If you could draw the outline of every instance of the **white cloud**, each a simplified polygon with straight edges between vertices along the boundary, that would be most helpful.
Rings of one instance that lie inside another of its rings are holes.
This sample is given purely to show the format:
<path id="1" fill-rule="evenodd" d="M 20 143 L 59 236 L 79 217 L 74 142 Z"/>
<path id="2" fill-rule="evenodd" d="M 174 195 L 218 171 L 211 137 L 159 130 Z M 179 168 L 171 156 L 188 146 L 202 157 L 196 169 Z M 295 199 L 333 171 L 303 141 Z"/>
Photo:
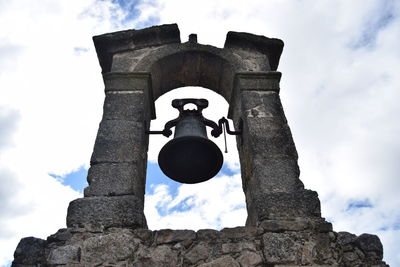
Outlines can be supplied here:
<path id="1" fill-rule="evenodd" d="M 47 174 L 52 173 L 62 175 L 88 164 L 102 110 L 102 103 L 104 95 L 100 69 L 91 37 L 96 34 L 113 31 L 121 27 L 120 22 L 126 14 L 110 1 L 96 1 L 88 0 L 75 2 L 67 1 L 40 1 L 19 0 L 13 1 L 1 2 L 0 14 L 0 25 L 4 26 L 0 34 L 0 180 L 1 184 L 0 195 L 1 228 L 0 237 L 0 267 L 11 260 L 17 244 L 22 237 L 33 236 L 44 238 L 64 227 L 67 208 L 70 201 L 82 195 Z"/>
<path id="2" fill-rule="evenodd" d="M 199 42 L 222 47 L 228 30 L 242 31 L 284 39 L 285 45 L 279 69 L 283 73 L 281 97 L 300 157 L 301 178 L 307 187 L 318 191 L 322 203 L 323 215 L 332 219 L 336 230 L 378 233 L 384 243 L 385 257 L 392 266 L 400 265 L 398 241 L 399 201 L 397 197 L 400 147 L 398 139 L 400 128 L 397 117 L 400 79 L 396 72 L 399 68 L 400 56 L 397 40 L 400 33 L 399 2 L 374 0 L 300 1 L 279 0 L 262 1 L 216 0 L 204 1 L 151 0 L 141 1 L 137 6 L 141 11 L 139 17 L 132 18 L 114 2 L 89 0 L 71 2 L 67 0 L 43 1 L 18 0 L 0 2 L 0 25 L 5 25 L 0 34 L 0 105 L 19 114 L 17 129 L 6 134 L 14 146 L 8 141 L 0 147 L 0 178 L 17 191 L 0 190 L 2 201 L 2 218 L 0 222 L 0 265 L 10 258 L 19 237 L 33 235 L 44 237 L 64 225 L 67 203 L 79 195 L 50 177 L 47 173 L 66 174 L 84 164 L 88 164 L 102 110 L 103 88 L 100 71 L 91 38 L 95 34 L 134 27 L 143 27 L 146 22 L 179 23 L 182 41 L 186 41 L 189 33 L 197 33 Z M 160 227 L 183 228 L 188 215 L 197 218 L 195 228 L 227 226 L 242 215 L 243 209 L 227 214 L 218 212 L 232 209 L 229 202 L 206 213 L 208 197 L 183 186 L 178 196 L 194 195 L 193 202 L 198 209 L 161 216 L 154 207 L 163 197 L 168 204 L 174 203 L 166 188 L 159 187 L 154 194 L 146 199 L 149 224 Z M 351 213 L 346 210 L 349 201 L 369 199 L 373 206 Z M 204 115 L 214 120 L 226 115 L 226 106 L 216 112 L 209 108 Z M 159 112 L 159 119 L 151 128 L 161 128 L 171 117 L 170 113 L 164 120 Z M 227 162 L 234 163 L 237 159 L 230 148 Z M 150 159 L 155 159 L 159 149 L 155 147 L 150 150 Z M 156 103 L 159 110 L 169 105 L 170 99 L 163 104 Z M 225 195 L 240 191 L 237 186 Z M 224 182 L 232 178 L 220 178 Z"/>
<path id="3" fill-rule="evenodd" d="M 215 178 L 203 183 L 192 185 L 187 184 L 181 185 L 178 189 L 177 195 L 173 196 L 168 186 L 164 185 L 155 185 L 154 193 L 146 196 L 146 201 L 145 212 L 148 223 L 150 229 L 163 229 L 167 228 L 174 229 L 192 229 L 194 230 L 212 228 L 210 229 L 220 229 L 224 227 L 232 227 L 244 225 L 247 217 L 247 212 L 244 203 L 244 196 L 241 184 L 240 174 L 231 177 L 227 176 L 223 176 Z"/>

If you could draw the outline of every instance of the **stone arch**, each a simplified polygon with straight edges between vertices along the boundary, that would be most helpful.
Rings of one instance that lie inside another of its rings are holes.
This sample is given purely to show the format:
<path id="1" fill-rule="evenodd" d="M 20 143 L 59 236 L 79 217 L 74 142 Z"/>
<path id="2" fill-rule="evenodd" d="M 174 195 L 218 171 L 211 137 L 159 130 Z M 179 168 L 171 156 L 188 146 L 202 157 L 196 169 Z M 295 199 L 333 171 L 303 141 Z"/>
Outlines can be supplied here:
<path id="1" fill-rule="evenodd" d="M 297 154 L 279 97 L 279 85 L 281 74 L 276 71 L 283 46 L 281 40 L 245 33 L 229 32 L 223 49 L 199 44 L 193 40 L 181 44 L 179 30 L 176 24 L 171 24 L 139 30 L 123 31 L 94 37 L 95 46 L 102 69 L 106 95 L 103 114 L 95 144 L 88 176 L 89 185 L 85 190 L 84 198 L 71 202 L 68 210 L 67 227 L 122 227 L 147 228 L 143 210 L 148 137 L 146 133 L 150 120 L 155 118 L 154 101 L 162 94 L 178 87 L 194 85 L 209 88 L 223 96 L 229 103 L 229 117 L 233 120 L 236 128 L 243 122 L 242 134 L 238 139 L 238 146 L 241 168 L 241 173 L 248 214 L 247 226 L 274 225 L 279 228 L 286 227 L 287 221 L 315 219 L 320 218 L 320 207 L 316 192 L 305 190 L 299 178 L 299 169 L 297 163 Z"/>
<path id="2" fill-rule="evenodd" d="M 159 96 L 176 88 L 188 86 L 200 86 L 212 90 L 225 98 L 225 100 L 229 101 L 232 85 L 232 79 L 234 71 L 230 63 L 225 59 L 210 52 L 198 50 L 192 50 L 171 54 L 161 58 L 152 65 L 150 69 L 152 80 L 152 86 L 153 94 L 155 101 Z"/>

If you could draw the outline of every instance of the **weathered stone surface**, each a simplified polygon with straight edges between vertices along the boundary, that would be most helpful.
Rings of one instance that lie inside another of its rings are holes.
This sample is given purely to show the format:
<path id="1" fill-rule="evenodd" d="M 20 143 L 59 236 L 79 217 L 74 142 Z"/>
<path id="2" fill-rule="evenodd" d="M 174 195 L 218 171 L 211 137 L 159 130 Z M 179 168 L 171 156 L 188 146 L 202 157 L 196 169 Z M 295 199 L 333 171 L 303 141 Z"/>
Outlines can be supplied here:
<path id="1" fill-rule="evenodd" d="M 227 254 L 232 253 L 237 253 L 246 250 L 255 251 L 256 249 L 254 242 L 244 241 L 240 242 L 234 242 L 226 243 L 222 244 L 222 252 Z"/>
<path id="2" fill-rule="evenodd" d="M 345 245 L 353 243 L 357 238 L 358 237 L 354 234 L 353 234 L 346 232 L 338 232 L 337 235 L 337 240 L 338 244 L 343 245 Z"/>
<path id="3" fill-rule="evenodd" d="M 103 74 L 103 78 L 105 86 L 105 93 L 120 93 L 122 94 L 135 92 L 134 93 L 142 92 L 144 97 L 152 93 L 148 92 L 151 84 L 151 80 L 150 73 L 146 72 L 124 72 L 109 72 Z M 149 99 L 149 104 L 151 104 L 150 101 L 153 102 L 152 99 Z"/>
<path id="4" fill-rule="evenodd" d="M 138 77 L 140 74 L 151 74 L 146 71 L 134 72 L 134 67 L 141 63 L 143 59 L 148 53 L 152 54 L 158 49 L 154 47 L 152 48 L 145 47 L 139 49 L 124 51 L 118 53 L 113 55 L 112 63 L 111 72 L 107 73 L 106 75 L 117 73 L 122 73 L 133 74 Z M 149 87 L 150 83 L 142 83 L 138 81 L 134 81 L 135 88 L 146 88 L 145 86 Z M 139 85 L 143 85 L 142 87 Z M 107 91 L 107 86 L 106 89 Z M 132 87 L 127 87 L 130 88 Z"/>
<path id="5" fill-rule="evenodd" d="M 153 238 L 155 234 L 156 233 L 152 231 L 147 229 L 139 228 L 140 229 L 135 229 L 133 232 L 135 236 L 136 237 L 145 243 L 145 244 L 150 246 L 153 242 Z"/>
<path id="6" fill-rule="evenodd" d="M 241 108 L 243 113 L 246 117 L 253 118 L 267 118 L 269 123 L 267 124 L 259 124 L 258 127 L 255 125 L 254 129 L 275 126 L 281 126 L 287 124 L 280 98 L 278 93 L 274 92 L 256 91 L 242 91 L 242 87 L 237 89 L 241 91 L 240 95 L 241 99 Z M 268 125 L 272 123 L 275 125 Z"/>
<path id="7" fill-rule="evenodd" d="M 186 240 L 191 240 L 195 239 L 196 235 L 195 231 L 189 230 L 177 230 L 166 229 L 158 231 L 157 230 L 155 240 L 156 244 L 164 244 L 173 243 Z"/>
<path id="8" fill-rule="evenodd" d="M 245 267 L 249 267 L 256 266 L 260 264 L 262 264 L 263 260 L 261 255 L 258 253 L 250 251 L 243 251 L 240 256 L 237 260 L 240 264 L 240 266 Z"/>
<path id="9" fill-rule="evenodd" d="M 348 251 L 353 249 L 353 246 L 355 241 L 357 237 L 356 235 L 346 232 L 338 232 L 337 235 L 337 243 L 341 246 L 344 251 Z"/>
<path id="10" fill-rule="evenodd" d="M 269 232 L 274 232 L 293 231 L 301 231 L 311 228 L 309 220 L 303 219 L 299 219 L 297 220 L 264 220 L 260 223 L 260 227 L 264 229 Z"/>
<path id="11" fill-rule="evenodd" d="M 294 218 L 320 218 L 320 203 L 316 192 L 309 190 L 303 190 L 291 193 L 272 193 L 254 196 L 248 208 L 249 215 L 246 225 L 252 225 L 261 223 L 264 220 L 286 220 Z"/>
<path id="12" fill-rule="evenodd" d="M 318 220 L 320 221 L 315 222 L 314 227 L 316 229 L 320 232 L 323 233 L 332 232 L 333 230 L 332 224 L 323 220 Z"/>
<path id="13" fill-rule="evenodd" d="M 117 263 L 118 261 L 122 261 L 132 257 L 133 254 L 136 250 L 139 244 L 136 241 L 132 233 L 128 231 L 119 231 L 121 232 L 106 234 L 101 234 L 88 238 L 82 242 L 82 262 L 102 262 Z"/>
<path id="14" fill-rule="evenodd" d="M 343 255 L 344 261 L 347 262 L 354 262 L 358 260 L 359 259 L 359 255 L 358 257 L 357 253 L 353 252 L 345 252 Z"/>
<path id="15" fill-rule="evenodd" d="M 91 164 L 104 163 L 119 163 L 134 162 L 139 164 L 143 164 L 141 162 L 146 160 L 147 140 L 148 137 L 145 136 L 145 127 L 143 122 L 137 122 L 121 120 L 103 120 L 100 124 L 99 129 L 95 143 L 94 150 L 91 159 Z"/>
<path id="16" fill-rule="evenodd" d="M 80 227 L 94 229 L 102 229 L 112 227 L 124 227 L 147 228 L 147 226 L 143 212 L 143 202 L 135 196 L 128 195 L 124 196 L 104 197 L 89 197 L 77 199 L 71 202 L 68 209 L 67 220 L 67 227 Z"/>
<path id="17" fill-rule="evenodd" d="M 312 260 L 315 256 L 315 262 L 319 263 L 323 262 L 327 263 L 331 263 L 331 259 L 332 259 L 334 255 L 333 256 L 334 251 L 331 248 L 331 239 L 328 233 L 320 233 L 316 235 L 316 237 L 315 244 L 311 244 L 313 248 L 312 252 L 316 254 L 312 255 L 309 255 L 308 260 L 310 262 L 312 262 Z"/>
<path id="18" fill-rule="evenodd" d="M 298 241 L 294 238 L 288 234 L 284 233 L 280 234 L 276 233 L 267 233 L 263 235 L 263 252 L 266 262 L 275 264 L 282 263 L 297 264 L 301 265 L 302 252 L 303 244 Z"/>
<path id="19" fill-rule="evenodd" d="M 223 257 L 215 259 L 210 262 L 204 263 L 199 265 L 198 267 L 224 267 L 228 266 L 233 267 L 240 267 L 239 263 L 233 258 L 229 256 L 223 256 Z"/>
<path id="20" fill-rule="evenodd" d="M 143 267 L 147 266 L 164 267 L 162 266 L 169 267 L 173 267 L 178 266 L 178 255 L 176 251 L 172 250 L 169 246 L 163 245 L 153 248 L 148 248 L 140 246 L 136 255 L 135 260 L 133 265 L 136 266 L 143 266 Z"/>
<path id="21" fill-rule="evenodd" d="M 300 267 L 305 265 L 300 265 L 284 264 L 277 264 L 279 265 L 274 265 L 274 267 Z M 310 265 L 306 265 L 309 267 L 338 267 L 338 265 L 323 265 L 314 264 Z"/>
<path id="22" fill-rule="evenodd" d="M 142 122 L 146 120 L 149 121 L 150 117 L 149 107 L 150 103 L 148 99 L 146 99 L 144 91 L 138 91 L 120 92 L 112 91 L 114 92 L 107 93 L 106 96 L 103 109 L 103 120 L 120 120 Z"/>
<path id="23" fill-rule="evenodd" d="M 265 128 L 261 129 L 257 129 L 257 131 L 262 130 L 264 134 L 260 134 L 252 132 L 250 132 L 256 129 L 249 129 L 249 134 L 252 136 L 249 136 L 249 146 L 256 151 L 261 152 L 263 151 L 263 153 L 254 154 L 260 159 L 276 158 L 285 163 L 285 159 L 297 160 L 297 153 L 289 130 L 284 126 L 279 129 L 269 129 Z M 250 119 L 246 124 L 253 128 L 253 124 L 256 124 L 255 120 L 259 121 L 259 119 Z M 294 176 L 292 179 L 298 178 L 298 176 Z M 297 166 L 294 166 L 294 167 L 297 172 Z M 293 167 L 291 163 L 289 167 Z"/>
<path id="24" fill-rule="evenodd" d="M 289 158 L 264 158 L 254 157 L 248 165 L 244 167 L 248 172 L 249 178 L 246 182 L 246 196 L 250 195 L 250 200 L 252 195 L 259 194 L 257 195 L 284 192 L 291 192 L 303 190 L 303 183 L 298 179 L 299 171 L 297 161 Z"/>
<path id="25" fill-rule="evenodd" d="M 91 166 L 88 172 L 88 180 L 89 186 L 84 191 L 85 197 L 96 196 L 107 196 L 126 195 L 131 194 L 143 199 L 144 195 L 145 182 L 143 178 L 145 171 L 145 166 L 141 166 L 139 162 L 131 162 L 127 163 L 100 163 Z"/>
<path id="26" fill-rule="evenodd" d="M 263 229 L 257 227 L 253 227 L 249 226 L 251 227 L 242 227 L 226 228 L 222 229 L 221 232 L 225 238 L 228 238 L 234 240 L 242 240 L 246 238 L 247 237 L 253 237 L 258 236 L 263 233 Z"/>
<path id="27" fill-rule="evenodd" d="M 242 91 L 268 91 L 275 92 L 279 93 L 279 84 L 282 74 L 279 72 L 271 71 L 266 72 L 255 72 L 251 73 L 245 72 L 241 73 L 237 73 L 235 77 L 235 86 L 241 88 Z"/>
<path id="28" fill-rule="evenodd" d="M 361 250 L 369 256 L 373 258 L 375 258 L 379 260 L 382 260 L 383 256 L 383 247 L 378 236 L 369 234 L 363 234 L 356 238 L 355 243 Z"/>
<path id="29" fill-rule="evenodd" d="M 201 242 L 196 245 L 184 255 L 184 263 L 190 266 L 190 265 L 194 265 L 200 261 L 208 258 L 211 251 L 211 248 L 205 243 Z"/>
<path id="30" fill-rule="evenodd" d="M 25 238 L 21 239 L 14 253 L 14 259 L 13 264 L 14 266 L 31 265 L 35 265 L 43 261 L 44 253 L 44 248 L 47 243 L 46 241 L 38 238 L 30 237 Z"/>
<path id="31" fill-rule="evenodd" d="M 81 253 L 80 247 L 79 247 L 75 245 L 64 245 L 66 246 L 59 247 L 55 249 L 51 250 L 47 260 L 48 264 L 61 265 L 73 263 L 79 263 L 80 259 Z"/>
<path id="32" fill-rule="evenodd" d="M 271 70 L 276 70 L 278 66 L 281 53 L 284 45 L 282 40 L 273 38 L 268 38 L 264 36 L 256 35 L 243 32 L 237 32 L 232 31 L 228 32 L 224 47 L 225 48 L 237 48 L 239 49 L 256 51 L 261 53 L 267 55 Z"/>
<path id="33" fill-rule="evenodd" d="M 93 38 L 99 60 L 103 73 L 110 71 L 112 62 L 112 57 L 116 52 L 121 51 L 149 46 L 155 46 L 172 43 L 180 43 L 180 33 L 177 24 L 170 24 L 168 25 L 156 26 L 140 30 L 132 30 L 122 31 L 95 36 Z"/>
<path id="34" fill-rule="evenodd" d="M 306 264 L 311 264 L 316 259 L 315 256 L 315 251 L 316 243 L 311 240 L 307 241 L 305 241 L 302 248 L 301 257 L 301 261 L 303 265 Z"/>
<path id="35" fill-rule="evenodd" d="M 63 228 L 61 229 L 60 229 L 54 234 L 47 237 L 47 242 L 50 243 L 55 243 L 59 245 L 63 245 L 67 242 L 66 241 L 71 239 L 73 235 L 72 229 L 70 228 Z"/>
<path id="36" fill-rule="evenodd" d="M 208 241 L 212 241 L 219 240 L 221 237 L 221 232 L 216 230 L 210 229 L 202 229 L 197 232 L 197 236 L 198 240 L 203 241 L 201 240 Z"/>

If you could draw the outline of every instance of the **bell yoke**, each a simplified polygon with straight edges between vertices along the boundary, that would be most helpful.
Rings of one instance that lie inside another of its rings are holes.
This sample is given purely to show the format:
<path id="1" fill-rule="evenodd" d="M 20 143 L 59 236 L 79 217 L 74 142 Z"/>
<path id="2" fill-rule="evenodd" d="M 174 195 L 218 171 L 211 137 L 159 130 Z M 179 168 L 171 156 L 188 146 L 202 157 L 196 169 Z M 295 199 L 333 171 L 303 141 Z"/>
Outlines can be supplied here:
<path id="1" fill-rule="evenodd" d="M 219 120 L 218 124 L 205 118 L 202 113 L 202 110 L 208 107 L 208 100 L 204 99 L 197 99 L 189 98 L 185 99 L 176 99 L 172 101 L 172 106 L 179 110 L 179 117 L 166 123 L 162 131 L 148 131 L 147 134 L 161 134 L 168 137 L 172 134 L 171 128 L 176 126 L 174 138 L 165 145 L 161 150 L 158 157 L 159 166 L 166 176 L 178 182 L 191 184 L 203 182 L 208 180 L 215 176 L 220 170 L 223 164 L 223 156 L 221 151 L 216 144 L 208 139 L 207 135 L 206 126 L 212 127 L 211 135 L 214 137 L 219 137 L 223 131 L 235 135 L 240 134 L 240 131 L 230 131 L 228 122 L 224 117 Z M 192 104 L 196 105 L 197 109 L 184 109 L 185 104 Z"/>

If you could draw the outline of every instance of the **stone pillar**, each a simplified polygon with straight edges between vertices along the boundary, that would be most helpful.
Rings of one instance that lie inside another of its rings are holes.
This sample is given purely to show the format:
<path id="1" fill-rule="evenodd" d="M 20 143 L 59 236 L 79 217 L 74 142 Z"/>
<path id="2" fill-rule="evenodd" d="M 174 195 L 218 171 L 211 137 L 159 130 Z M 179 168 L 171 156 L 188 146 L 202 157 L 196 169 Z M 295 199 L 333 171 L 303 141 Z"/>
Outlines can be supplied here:
<path id="1" fill-rule="evenodd" d="M 282 73 L 274 71 L 267 72 L 249 72 L 236 74 L 234 85 L 234 92 L 231 104 L 230 115 L 237 125 L 242 124 L 243 131 L 242 136 L 238 137 L 238 146 L 242 172 L 243 188 L 245 193 L 248 215 L 246 226 L 257 226 L 262 225 L 264 221 L 278 220 L 292 220 L 300 218 L 320 218 L 320 205 L 316 191 L 305 190 L 303 185 L 299 178 L 299 168 L 297 162 L 298 157 L 291 133 L 284 114 L 279 95 L 279 84 Z"/>
<path id="2" fill-rule="evenodd" d="M 71 202 L 68 210 L 67 221 L 67 227 L 84 227 L 95 228 L 122 227 L 147 228 L 145 217 L 143 212 L 144 206 L 145 182 L 147 158 L 148 137 L 145 133 L 147 128 L 146 121 L 150 121 L 151 117 L 154 117 L 154 102 L 151 94 L 150 73 L 107 73 L 103 75 L 106 95 L 104 104 L 103 117 L 100 124 L 91 159 L 91 165 L 87 178 L 89 185 L 84 191 L 84 198 L 78 199 Z"/>

